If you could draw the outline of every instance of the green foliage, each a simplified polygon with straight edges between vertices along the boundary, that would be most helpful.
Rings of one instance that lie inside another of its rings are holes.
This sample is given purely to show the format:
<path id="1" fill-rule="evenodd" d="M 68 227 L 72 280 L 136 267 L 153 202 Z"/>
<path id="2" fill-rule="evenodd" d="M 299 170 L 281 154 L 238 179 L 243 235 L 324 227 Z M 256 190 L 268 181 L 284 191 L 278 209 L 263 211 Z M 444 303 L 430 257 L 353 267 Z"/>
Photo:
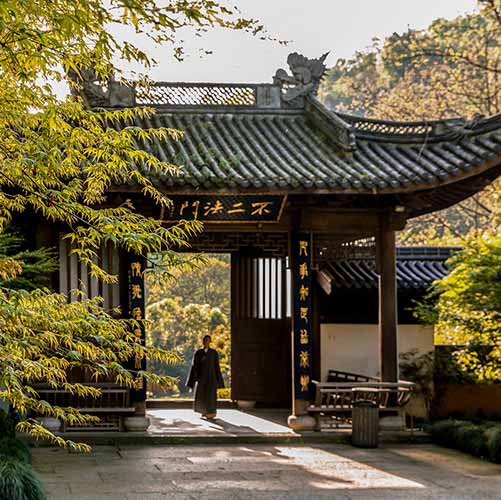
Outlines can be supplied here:
<path id="1" fill-rule="evenodd" d="M 230 387 L 226 387 L 222 389 L 217 389 L 217 398 L 220 399 L 231 399 L 231 389 Z"/>
<path id="2" fill-rule="evenodd" d="M 496 463 L 501 463 L 501 425 L 496 423 L 490 422 L 473 423 L 473 422 L 458 420 L 445 420 L 434 423 L 431 427 L 430 430 L 433 441 L 440 445 L 452 448 L 483 458 L 487 458 Z"/>
<path id="3" fill-rule="evenodd" d="M 156 172 L 164 176 L 181 174 L 181 169 L 156 157 L 151 146 L 156 141 L 175 141 L 182 132 L 164 128 L 144 130 L 134 125 L 138 119 L 151 118 L 155 110 L 148 108 L 113 110 L 87 109 L 78 80 L 89 74 L 105 87 L 113 77 L 127 84 L 119 67 L 125 60 L 148 69 L 154 62 L 141 48 L 141 38 L 148 38 L 157 43 L 172 43 L 174 57 L 182 58 L 183 48 L 177 35 L 180 28 L 191 27 L 198 35 L 213 27 L 247 30 L 255 34 L 262 33 L 262 27 L 255 21 L 240 18 L 237 10 L 211 0 L 170 0 L 166 2 L 117 0 L 86 0 L 40 1 L 6 0 L 0 3 L 0 396 L 25 417 L 34 414 L 50 416 L 71 422 L 84 422 L 90 419 L 74 410 L 55 407 L 40 399 L 32 385 L 42 382 L 54 389 L 64 389 L 82 397 L 99 397 L 99 391 L 70 381 L 67 373 L 74 368 L 86 372 L 97 381 L 109 381 L 131 387 L 143 375 L 156 384 L 169 386 L 173 379 L 126 368 L 126 363 L 132 358 L 138 363 L 143 359 L 173 363 L 180 359 L 177 354 L 141 345 L 131 332 L 137 323 L 114 319 L 113 312 L 103 310 L 99 300 L 87 300 L 80 294 L 79 301 L 68 304 L 66 298 L 40 286 L 40 271 L 53 269 L 50 255 L 44 251 L 29 252 L 12 239 L 1 234 L 12 220 L 22 214 L 33 220 L 45 219 L 67 231 L 74 253 L 95 278 L 109 282 L 117 281 L 99 266 L 98 251 L 110 242 L 123 250 L 134 253 L 164 252 L 170 267 L 180 264 L 176 250 L 188 247 L 190 238 L 202 231 L 201 223 L 184 221 L 167 228 L 161 221 L 139 214 L 130 201 L 106 197 L 111 186 L 125 186 L 143 195 L 147 202 L 168 208 L 170 201 L 151 183 L 149 173 Z M 18 424 L 18 429 L 59 444 L 89 449 L 55 436 L 30 417 Z M 74 98 L 58 99 L 50 82 L 62 82 L 69 74 L 74 77 L 70 85 Z M 16 466 L 4 464 L 5 470 L 24 472 Z M 139 86 L 149 83 L 139 75 Z"/>
<path id="4" fill-rule="evenodd" d="M 7 286 L 12 289 L 21 289 L 30 290 L 48 285 L 50 274 L 58 269 L 58 263 L 53 251 L 45 248 L 40 248 L 32 250 L 26 248 L 26 238 L 16 231 L 12 232 L 9 227 L 9 231 L 0 234 L 0 261 L 7 262 L 11 260 L 14 267 L 19 270 L 19 274 L 7 276 L 7 281 L 0 273 L 0 286 Z"/>
<path id="5" fill-rule="evenodd" d="M 30 465 L 15 459 L 4 459 L 0 458 L 0 499 L 11 500 L 44 500 L 45 496 L 42 483 Z"/>
<path id="6" fill-rule="evenodd" d="M 2 410 L 0 410 L 0 436 L 5 437 L 11 438 L 15 437 L 15 426 L 13 421 L 9 414 Z"/>
<path id="7" fill-rule="evenodd" d="M 146 348 L 132 333 L 132 321 L 115 319 L 101 307 L 101 299 L 85 300 L 68 303 L 65 297 L 42 288 L 31 292 L 0 289 L 0 350 L 1 354 L 0 397 L 9 401 L 15 410 L 24 415 L 34 413 L 70 422 L 88 422 L 92 417 L 83 415 L 71 408 L 64 409 L 40 400 L 32 385 L 38 382 L 68 390 L 81 396 L 98 397 L 100 390 L 69 381 L 69 374 L 72 368 L 84 367 L 94 381 L 110 381 L 132 388 L 137 377 L 147 376 L 154 384 L 169 385 L 173 379 L 167 376 L 161 377 L 138 370 L 127 369 L 124 365 L 131 359 L 140 360 L 144 358 L 171 363 L 178 360 L 178 356 L 155 347 Z M 58 444 L 76 445 L 53 435 L 34 419 L 27 419 L 16 425 L 20 432 L 30 432 L 37 438 L 49 439 Z"/>
<path id="8" fill-rule="evenodd" d="M 28 447 L 20 440 L 16 438 L 12 437 L 3 437 L 0 441 L 0 461 L 8 459 L 14 459 L 27 464 L 31 463 L 31 453 Z"/>
<path id="9" fill-rule="evenodd" d="M 491 461 L 497 463 L 501 463 L 501 425 L 497 425 L 490 428 L 485 431 L 486 442 L 489 453 L 489 457 Z"/>
<path id="10" fill-rule="evenodd" d="M 480 382 L 501 381 L 501 235 L 487 235 L 483 238 L 471 239 L 461 252 L 456 253 L 450 260 L 452 270 L 445 278 L 435 283 L 430 295 L 424 303 L 419 305 L 416 312 L 418 318 L 422 321 L 435 324 L 437 343 L 450 344 L 460 346 L 454 355 L 459 366 L 467 373 L 474 373 Z"/>
<path id="11" fill-rule="evenodd" d="M 435 347 L 434 376 L 434 381 L 438 384 L 475 384 L 479 381 L 474 372 L 470 371 L 468 372 L 459 364 L 457 352 L 463 348 L 461 347 L 441 344 Z M 481 354 L 485 355 L 485 348 L 481 347 L 484 353 Z"/>
<path id="12" fill-rule="evenodd" d="M 212 255 L 204 258 L 201 262 L 194 261 L 196 265 L 190 269 L 174 269 L 170 280 L 166 285 L 169 297 L 179 297 L 183 307 L 191 303 L 198 304 L 208 304 L 221 310 L 228 317 L 230 310 L 230 296 L 229 292 L 230 280 L 230 256 L 221 254 L 216 256 Z M 150 303 L 154 302 L 161 297 L 165 297 L 167 292 L 163 287 L 150 289 Z M 195 255 L 189 254 L 184 257 L 192 263 Z"/>
<path id="13" fill-rule="evenodd" d="M 483 457 L 487 456 L 487 449 L 484 438 L 484 428 L 472 423 L 465 423 L 454 429 L 454 435 L 457 443 L 458 449 L 476 456 Z"/>
<path id="14" fill-rule="evenodd" d="M 484 432 L 484 427 L 466 421 L 450 420 L 445 420 L 433 424 L 431 428 L 431 434 L 434 441 L 438 444 L 456 449 L 478 456 L 482 457 L 486 456 L 486 447 L 483 436 Z"/>
<path id="15" fill-rule="evenodd" d="M 490 115 L 501 111 L 498 76 L 501 69 L 498 50 L 501 40 L 501 1 L 490 0 L 482 4 L 477 12 L 469 13 L 451 20 L 437 19 L 424 30 L 409 30 L 401 34 L 395 33 L 383 40 L 374 39 L 372 46 L 365 51 L 358 52 L 349 60 L 340 59 L 328 73 L 322 85 L 320 97 L 330 106 L 339 110 L 386 119 L 405 120 L 448 118 L 460 115 L 473 116 L 477 114 Z"/>

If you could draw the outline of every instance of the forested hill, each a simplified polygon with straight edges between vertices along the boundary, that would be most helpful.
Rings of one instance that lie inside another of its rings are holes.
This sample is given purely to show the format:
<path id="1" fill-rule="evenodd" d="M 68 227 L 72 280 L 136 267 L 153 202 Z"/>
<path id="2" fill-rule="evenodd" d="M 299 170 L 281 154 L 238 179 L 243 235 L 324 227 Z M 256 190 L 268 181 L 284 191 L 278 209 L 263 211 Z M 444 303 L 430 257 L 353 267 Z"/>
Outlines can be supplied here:
<path id="1" fill-rule="evenodd" d="M 501 112 L 501 0 L 489 0 L 476 12 L 449 20 L 437 19 L 425 30 L 396 33 L 383 40 L 375 39 L 373 45 L 365 51 L 357 52 L 351 60 L 339 59 L 326 75 L 320 90 L 320 97 L 331 109 L 384 119 L 420 120 L 462 116 L 489 115 Z"/>
<path id="2" fill-rule="evenodd" d="M 330 109 L 373 118 L 395 120 L 425 120 L 458 117 L 473 118 L 501 113 L 501 0 L 483 0 L 476 11 L 451 20 L 437 19 L 425 30 L 396 33 L 383 40 L 375 40 L 370 48 L 356 53 L 350 60 L 339 59 L 325 76 L 318 96 Z M 499 209 L 500 191 L 499 182 L 470 199 L 446 210 L 416 219 L 400 235 L 400 244 L 461 245 L 465 237 L 499 229 Z"/>

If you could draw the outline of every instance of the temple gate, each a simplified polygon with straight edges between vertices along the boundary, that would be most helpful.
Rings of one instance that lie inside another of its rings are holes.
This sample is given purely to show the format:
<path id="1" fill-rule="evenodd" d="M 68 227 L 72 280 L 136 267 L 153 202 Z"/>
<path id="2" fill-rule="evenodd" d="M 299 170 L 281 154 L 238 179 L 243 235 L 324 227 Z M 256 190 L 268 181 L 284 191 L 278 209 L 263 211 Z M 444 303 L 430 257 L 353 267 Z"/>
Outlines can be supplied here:
<path id="1" fill-rule="evenodd" d="M 345 115 L 328 110 L 315 97 L 325 67 L 324 58 L 310 60 L 293 53 L 288 58 L 290 72 L 278 70 L 271 84 L 181 84 L 157 83 L 148 89 L 123 87 L 116 81 L 86 96 L 89 106 L 116 108 L 143 105 L 156 107 L 156 115 L 138 124 L 143 127 L 168 127 L 184 130 L 184 137 L 176 141 L 155 142 L 149 150 L 163 159 L 184 167 L 184 176 L 157 176 L 151 180 L 174 201 L 168 214 L 146 200 L 134 186 L 115 186 L 109 191 L 108 204 L 116 206 L 129 198 L 144 214 L 162 218 L 167 225 L 184 218 L 204 221 L 204 232 L 194 240 L 191 251 L 232 253 L 232 399 L 252 400 L 268 404 L 290 405 L 292 412 L 291 424 L 298 429 L 310 424 L 304 416 L 312 396 L 311 381 L 320 377 L 320 326 L 317 295 L 325 290 L 325 268 L 343 259 L 355 277 L 366 279 L 348 260 L 361 257 L 377 260 L 376 275 L 379 285 L 379 375 L 382 381 L 398 381 L 395 231 L 402 229 L 409 218 L 450 206 L 479 191 L 501 173 L 501 116 L 469 121 L 459 119 L 430 122 L 388 122 Z M 120 253 L 120 290 L 111 291 L 110 297 L 134 318 L 144 312 L 141 258 Z M 65 251 L 61 246 L 61 288 L 67 291 L 73 283 Z M 140 380 L 131 400 L 137 413 L 144 412 L 145 392 Z"/>

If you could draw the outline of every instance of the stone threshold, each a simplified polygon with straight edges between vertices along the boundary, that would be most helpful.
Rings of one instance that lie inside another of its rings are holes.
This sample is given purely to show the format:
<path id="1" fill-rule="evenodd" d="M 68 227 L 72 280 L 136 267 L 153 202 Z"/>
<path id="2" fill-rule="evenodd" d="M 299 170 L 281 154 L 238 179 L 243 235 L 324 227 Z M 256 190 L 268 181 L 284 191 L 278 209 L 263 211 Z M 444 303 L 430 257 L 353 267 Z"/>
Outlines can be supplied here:
<path id="1" fill-rule="evenodd" d="M 58 433 L 61 437 L 93 446 L 102 445 L 114 446 L 127 445 L 168 445 L 172 446 L 221 445 L 264 444 L 304 445 L 313 444 L 351 444 L 351 429 L 344 429 L 334 431 L 318 432 L 286 433 L 282 434 L 274 433 L 268 434 L 264 433 L 243 435 L 156 435 L 145 432 L 100 432 Z M 381 431 L 380 436 L 380 444 L 427 444 L 432 442 L 430 436 L 426 433 L 417 431 L 412 434 L 407 431 Z M 37 447 L 54 446 L 49 443 L 39 441 L 23 436 L 31 446 Z"/>
<path id="2" fill-rule="evenodd" d="M 191 409 L 193 406 L 193 398 L 152 398 L 146 400 L 146 409 Z M 219 399 L 217 402 L 218 409 L 237 409 L 237 404 L 229 399 Z"/>

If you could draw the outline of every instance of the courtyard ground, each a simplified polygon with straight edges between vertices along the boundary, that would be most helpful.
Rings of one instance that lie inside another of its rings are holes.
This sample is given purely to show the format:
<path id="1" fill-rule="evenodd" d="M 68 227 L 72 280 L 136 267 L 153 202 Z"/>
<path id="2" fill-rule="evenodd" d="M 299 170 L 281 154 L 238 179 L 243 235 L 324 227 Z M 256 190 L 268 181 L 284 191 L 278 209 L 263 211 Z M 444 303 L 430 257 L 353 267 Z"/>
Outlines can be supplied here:
<path id="1" fill-rule="evenodd" d="M 446 499 L 463 500 L 501 499 L 501 467 L 454 451 L 430 445 L 399 445 L 385 446 L 372 450 L 364 450 L 345 445 L 301 445 L 163 446 L 126 445 L 122 446 L 96 446 L 92 453 L 86 455 L 71 453 L 66 450 L 44 447 L 33 449 L 33 464 L 45 484 L 49 500 L 64 499 L 143 500 L 164 499 L 168 500 L 279 499 L 392 499 Z"/>
<path id="2" fill-rule="evenodd" d="M 197 436 L 240 436 L 244 435 L 293 436 L 296 434 L 287 426 L 287 419 L 291 410 L 252 410 L 245 412 L 234 409 L 218 409 L 217 418 L 210 421 L 202 419 L 191 409 L 177 409 L 149 409 L 147 413 L 152 423 L 147 432 L 150 436 L 186 436 L 191 438 Z"/>

